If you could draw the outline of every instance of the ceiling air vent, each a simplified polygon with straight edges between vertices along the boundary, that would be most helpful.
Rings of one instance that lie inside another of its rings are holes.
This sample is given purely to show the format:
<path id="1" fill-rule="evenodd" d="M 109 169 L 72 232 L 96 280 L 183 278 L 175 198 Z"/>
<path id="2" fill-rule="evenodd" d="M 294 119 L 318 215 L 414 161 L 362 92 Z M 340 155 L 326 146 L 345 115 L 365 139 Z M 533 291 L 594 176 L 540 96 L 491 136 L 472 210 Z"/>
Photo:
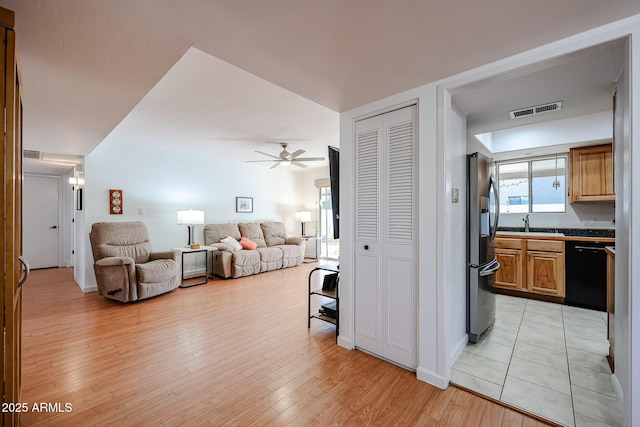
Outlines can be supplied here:
<path id="1" fill-rule="evenodd" d="M 515 110 L 510 112 L 511 119 L 540 114 L 560 110 L 562 107 L 562 101 L 547 104 Z"/>
<path id="2" fill-rule="evenodd" d="M 24 149 L 23 152 L 23 158 L 28 159 L 42 160 L 44 157 L 44 153 L 40 151 Z"/>

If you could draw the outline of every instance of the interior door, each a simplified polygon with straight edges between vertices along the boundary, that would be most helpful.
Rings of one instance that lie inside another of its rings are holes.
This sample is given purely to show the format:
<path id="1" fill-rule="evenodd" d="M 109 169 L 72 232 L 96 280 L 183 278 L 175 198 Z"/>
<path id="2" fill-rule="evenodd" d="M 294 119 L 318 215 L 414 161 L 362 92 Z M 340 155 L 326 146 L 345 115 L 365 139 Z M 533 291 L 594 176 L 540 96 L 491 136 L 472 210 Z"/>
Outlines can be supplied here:
<path id="1" fill-rule="evenodd" d="M 29 261 L 32 269 L 55 267 L 59 267 L 59 237 L 60 233 L 59 220 L 59 192 L 60 178 L 47 176 L 24 175 L 23 193 L 24 255 Z"/>
<path id="2" fill-rule="evenodd" d="M 415 105 L 357 122 L 355 140 L 356 173 L 355 284 L 355 339 L 357 347 L 411 369 L 416 368 L 416 332 L 417 326 L 416 303 L 416 211 L 415 140 Z"/>
<path id="3" fill-rule="evenodd" d="M 3 248 L 2 305 L 4 314 L 0 321 L 5 334 L 2 343 L 2 366 L 4 395 L 2 403 L 21 402 L 21 383 L 22 285 L 28 274 L 28 266 L 21 255 L 22 247 L 21 203 L 22 173 L 22 131 L 21 127 L 22 109 L 20 98 L 20 89 L 15 59 L 15 34 L 13 30 L 14 13 L 0 7 L 0 32 L 3 40 L 0 55 L 4 60 L 4 83 L 0 88 L 0 99 L 4 101 L 5 116 L 2 122 L 4 141 L 2 153 L 3 173 L 3 226 L 0 234 Z M 2 411 L 2 425 L 18 425 L 19 421 L 17 412 Z"/>

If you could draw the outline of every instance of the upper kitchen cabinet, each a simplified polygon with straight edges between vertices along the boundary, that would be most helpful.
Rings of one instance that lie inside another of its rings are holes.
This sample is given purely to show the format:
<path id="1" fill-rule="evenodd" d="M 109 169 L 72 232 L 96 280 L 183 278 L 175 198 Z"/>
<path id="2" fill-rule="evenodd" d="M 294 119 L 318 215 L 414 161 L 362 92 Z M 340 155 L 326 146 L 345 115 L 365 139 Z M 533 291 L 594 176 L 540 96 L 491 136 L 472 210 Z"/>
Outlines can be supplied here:
<path id="1" fill-rule="evenodd" d="M 569 199 L 570 203 L 581 202 L 615 202 L 615 197 L 613 186 L 613 172 L 612 143 L 600 145 L 576 148 L 571 149 L 569 158 L 570 166 L 570 188 Z"/>

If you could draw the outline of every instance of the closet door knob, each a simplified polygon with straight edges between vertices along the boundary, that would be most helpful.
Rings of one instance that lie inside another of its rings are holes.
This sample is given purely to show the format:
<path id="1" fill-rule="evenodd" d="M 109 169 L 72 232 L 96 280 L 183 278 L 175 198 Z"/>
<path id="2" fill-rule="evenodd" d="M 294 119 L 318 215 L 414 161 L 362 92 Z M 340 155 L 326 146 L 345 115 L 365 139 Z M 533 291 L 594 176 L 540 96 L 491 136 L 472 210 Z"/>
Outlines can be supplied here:
<path id="1" fill-rule="evenodd" d="M 364 245 L 364 249 L 367 250 L 369 249 L 369 246 L 368 245 Z"/>

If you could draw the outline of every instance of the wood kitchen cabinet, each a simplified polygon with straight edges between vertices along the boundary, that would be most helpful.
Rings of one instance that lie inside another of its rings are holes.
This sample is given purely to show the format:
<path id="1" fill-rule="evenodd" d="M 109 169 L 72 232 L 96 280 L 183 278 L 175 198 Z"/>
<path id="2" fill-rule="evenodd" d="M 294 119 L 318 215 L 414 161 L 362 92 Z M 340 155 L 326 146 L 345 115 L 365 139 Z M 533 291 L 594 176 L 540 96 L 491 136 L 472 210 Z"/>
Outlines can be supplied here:
<path id="1" fill-rule="evenodd" d="M 602 145 L 576 148 L 570 149 L 569 159 L 570 167 L 570 186 L 569 199 L 570 203 L 581 202 L 611 202 L 615 201 L 615 197 L 613 185 L 613 167 L 612 144 L 604 144 Z"/>
<path id="2" fill-rule="evenodd" d="M 559 297 L 565 297 L 565 274 L 564 251 L 564 241 L 538 240 L 528 239 L 527 242 L 527 288 L 529 292 Z"/>
<path id="3" fill-rule="evenodd" d="M 498 261 L 501 267 L 496 273 L 494 286 L 506 289 L 521 290 L 523 282 L 522 277 L 522 239 L 496 239 L 496 244 L 495 253 Z"/>
<path id="4" fill-rule="evenodd" d="M 521 239 L 509 238 L 497 238 L 495 252 L 501 267 L 496 273 L 494 287 L 527 293 L 531 293 L 564 298 L 565 294 L 565 280 L 564 241 L 525 238 Z"/>

